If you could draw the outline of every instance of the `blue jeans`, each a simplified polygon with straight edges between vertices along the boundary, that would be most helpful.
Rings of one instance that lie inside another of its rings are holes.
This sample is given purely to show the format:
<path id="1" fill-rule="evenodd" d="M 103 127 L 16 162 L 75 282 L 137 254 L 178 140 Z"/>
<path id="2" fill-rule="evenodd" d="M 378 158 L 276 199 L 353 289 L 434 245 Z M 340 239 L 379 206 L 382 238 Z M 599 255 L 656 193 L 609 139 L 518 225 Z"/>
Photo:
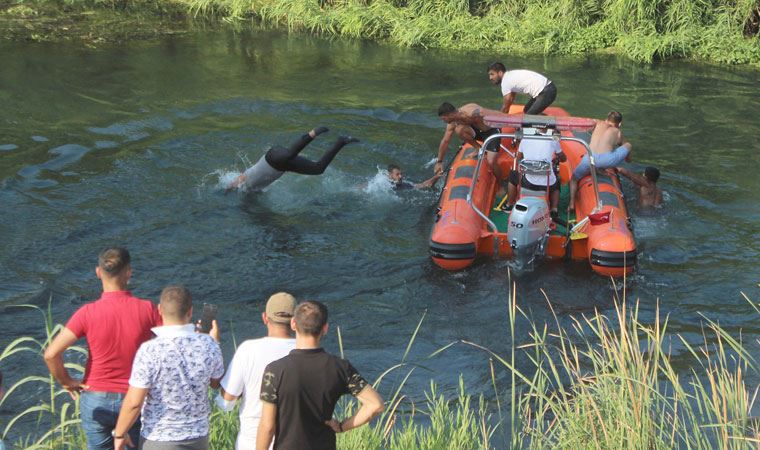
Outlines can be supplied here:
<path id="1" fill-rule="evenodd" d="M 80 398 L 80 408 L 81 424 L 86 436 L 88 450 L 112 450 L 114 446 L 111 432 L 115 427 L 125 394 L 104 392 L 82 391 Z M 141 425 L 139 417 L 129 432 L 133 443 L 137 446 Z"/>
<path id="2" fill-rule="evenodd" d="M 621 164 L 629 154 L 629 149 L 623 145 L 610 152 L 599 154 L 594 154 L 595 167 L 598 169 L 603 169 L 615 167 Z M 578 180 L 589 174 L 591 169 L 587 154 L 584 154 L 580 162 L 573 173 L 573 177 Z"/>

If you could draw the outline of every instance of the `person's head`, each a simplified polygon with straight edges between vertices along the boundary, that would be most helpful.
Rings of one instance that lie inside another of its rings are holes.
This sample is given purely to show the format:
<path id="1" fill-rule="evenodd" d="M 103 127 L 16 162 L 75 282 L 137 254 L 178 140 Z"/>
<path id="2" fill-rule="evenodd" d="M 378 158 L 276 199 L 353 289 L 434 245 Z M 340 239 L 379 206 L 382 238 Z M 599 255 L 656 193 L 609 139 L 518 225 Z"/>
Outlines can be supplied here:
<path id="1" fill-rule="evenodd" d="M 296 300 L 294 296 L 285 292 L 279 292 L 270 296 L 266 304 L 265 312 L 262 315 L 262 319 L 267 326 L 273 328 L 281 328 L 286 331 L 290 331 L 290 324 L 295 312 Z"/>
<path id="2" fill-rule="evenodd" d="M 439 106 L 438 111 L 438 115 L 445 123 L 450 123 L 455 120 L 458 112 L 457 108 L 452 104 L 448 102 L 444 102 Z"/>
<path id="3" fill-rule="evenodd" d="M 497 84 L 501 83 L 503 76 L 506 71 L 504 64 L 500 62 L 495 62 L 490 64 L 487 71 L 490 80 L 492 84 Z"/>
<path id="4" fill-rule="evenodd" d="M 617 111 L 614 110 L 609 112 L 606 120 L 609 124 L 614 126 L 616 127 L 620 127 L 623 118 L 621 113 Z"/>
<path id="5" fill-rule="evenodd" d="M 117 284 L 125 286 L 131 275 L 131 259 L 128 249 L 121 247 L 113 247 L 103 250 L 98 257 L 98 265 L 96 269 L 96 273 L 98 277 L 105 282 L 113 282 Z"/>
<path id="6" fill-rule="evenodd" d="M 645 168 L 644 175 L 645 178 L 654 183 L 656 183 L 658 180 L 660 176 L 660 172 L 657 168 L 649 166 Z"/>
<path id="7" fill-rule="evenodd" d="M 297 334 L 306 335 L 313 337 L 321 338 L 327 331 L 328 312 L 326 306 L 320 302 L 309 300 L 301 303 L 296 308 L 294 317 L 291 323 L 291 327 L 295 330 Z"/>
<path id="8" fill-rule="evenodd" d="M 190 323 L 192 318 L 192 297 L 188 289 L 180 285 L 172 285 L 164 288 L 160 296 L 159 311 L 163 319 L 164 323 L 183 324 Z"/>
<path id="9" fill-rule="evenodd" d="M 403 173 L 401 169 L 398 165 L 393 164 L 389 164 L 387 168 L 388 176 L 390 180 L 394 183 L 401 183 L 403 180 Z"/>

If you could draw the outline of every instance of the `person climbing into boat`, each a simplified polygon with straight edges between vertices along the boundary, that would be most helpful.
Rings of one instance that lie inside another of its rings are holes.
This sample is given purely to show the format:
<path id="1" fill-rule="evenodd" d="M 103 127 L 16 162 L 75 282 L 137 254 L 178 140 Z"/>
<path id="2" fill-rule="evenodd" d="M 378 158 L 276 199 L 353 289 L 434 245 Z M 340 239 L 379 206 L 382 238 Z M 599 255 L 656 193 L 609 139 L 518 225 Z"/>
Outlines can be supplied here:
<path id="1" fill-rule="evenodd" d="M 556 99 L 557 89 L 553 82 L 543 75 L 534 71 L 521 69 L 507 70 L 502 62 L 494 62 L 488 68 L 487 73 L 492 84 L 501 86 L 503 101 L 501 112 L 508 113 L 511 106 L 517 94 L 528 94 L 531 98 L 524 106 L 524 114 L 540 114 Z"/>
<path id="2" fill-rule="evenodd" d="M 423 189 L 432 188 L 437 182 L 442 175 L 442 173 L 437 173 L 432 177 L 420 183 L 414 183 L 404 180 L 401 168 L 395 164 L 390 164 L 387 169 L 389 182 L 391 182 L 392 188 L 395 191 L 410 189 Z"/>
<path id="3" fill-rule="evenodd" d="M 329 131 L 328 127 L 317 127 L 303 135 L 288 148 L 277 145 L 273 146 L 251 167 L 241 174 L 227 187 L 227 191 L 240 188 L 248 192 L 261 190 L 278 179 L 286 172 L 293 172 L 308 175 L 321 175 L 337 154 L 346 145 L 360 140 L 349 136 L 341 136 L 337 139 L 332 148 L 325 153 L 319 161 L 312 161 L 298 155 L 316 136 Z"/>
<path id="4" fill-rule="evenodd" d="M 631 144 L 624 138 L 620 128 L 622 124 L 622 113 L 613 110 L 609 112 L 605 120 L 598 120 L 592 134 L 589 146 L 593 154 L 596 169 L 614 168 L 624 161 L 630 161 L 632 148 Z M 578 181 L 590 173 L 591 168 L 588 159 L 588 155 L 583 155 L 580 162 L 573 172 L 570 183 L 570 200 L 568 211 L 574 212 L 574 202 Z"/>
<path id="5" fill-rule="evenodd" d="M 617 172 L 629 179 L 638 187 L 638 206 L 641 208 L 659 206 L 662 202 L 662 191 L 656 184 L 660 176 L 660 172 L 657 168 L 649 166 L 645 168 L 644 173 L 640 175 L 632 172 L 622 167 L 616 167 Z"/>
<path id="6" fill-rule="evenodd" d="M 464 142 L 469 144 L 478 150 L 485 139 L 492 135 L 500 132 L 499 128 L 491 128 L 485 124 L 483 117 L 487 115 L 501 114 L 497 111 L 484 108 L 474 103 L 470 103 L 457 108 L 448 102 L 443 102 L 438 109 L 438 115 L 447 125 L 438 150 L 437 161 L 434 167 L 434 174 L 442 173 L 443 161 L 452 137 L 455 133 Z M 500 180 L 501 174 L 498 165 L 494 164 L 498 150 L 499 140 L 493 140 L 487 149 L 487 159 L 494 169 L 494 173 Z"/>
<path id="7" fill-rule="evenodd" d="M 559 141 L 550 140 L 523 139 L 520 143 L 518 149 L 518 158 L 525 160 L 532 160 L 545 161 L 552 164 L 556 155 L 558 162 L 564 162 L 567 158 L 561 148 Z M 558 208 L 560 193 L 560 181 L 553 169 L 548 172 L 549 200 L 551 218 L 556 221 L 559 217 Z M 534 191 L 545 191 L 547 187 L 547 176 L 530 174 L 526 173 L 522 177 L 521 186 Z M 517 199 L 517 186 L 520 181 L 520 175 L 517 170 L 512 170 L 509 175 L 508 192 L 508 201 L 504 209 L 510 212 Z M 537 134 L 544 134 L 546 129 L 538 129 Z M 526 135 L 530 129 L 525 129 Z"/>

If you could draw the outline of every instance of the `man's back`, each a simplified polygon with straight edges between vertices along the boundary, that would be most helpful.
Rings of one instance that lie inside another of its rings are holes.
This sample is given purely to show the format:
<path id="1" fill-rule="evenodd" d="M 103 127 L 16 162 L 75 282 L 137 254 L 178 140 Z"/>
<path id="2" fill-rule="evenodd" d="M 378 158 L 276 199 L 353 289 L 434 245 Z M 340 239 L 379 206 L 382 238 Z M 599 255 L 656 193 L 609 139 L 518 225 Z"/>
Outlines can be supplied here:
<path id="1" fill-rule="evenodd" d="M 555 154 L 561 153 L 561 148 L 559 142 L 552 140 L 523 139 L 520 143 L 519 150 L 523 155 L 523 160 L 537 160 L 552 163 Z M 548 177 L 549 175 L 548 184 L 546 175 L 542 175 L 524 174 L 526 180 L 535 185 L 542 186 L 553 185 L 556 181 L 556 177 L 553 170 L 549 169 Z"/>
<path id="2" fill-rule="evenodd" d="M 596 126 L 594 129 L 589 145 L 592 151 L 596 154 L 608 153 L 622 143 L 622 134 L 618 128 L 611 125 L 605 121 L 598 121 Z"/>
<path id="3" fill-rule="evenodd" d="M 295 347 L 295 339 L 287 338 L 263 337 L 264 338 L 247 340 L 238 347 L 221 384 L 224 391 L 236 396 L 242 396 L 242 402 L 239 415 L 241 425 L 236 444 L 236 449 L 253 449 L 255 445 L 256 434 L 261 416 L 262 406 L 259 398 L 263 373 L 267 365 L 288 355 Z"/>
<path id="4" fill-rule="evenodd" d="M 221 351 L 218 344 L 208 335 L 194 332 L 194 326 L 190 324 L 159 327 L 155 329 L 157 337 L 141 346 L 136 356 L 129 384 L 134 387 L 148 389 L 148 393 L 143 409 L 141 436 L 152 441 L 180 441 L 208 435 L 208 420 L 210 409 L 208 390 L 210 380 L 221 378 L 224 369 Z"/>
<path id="5" fill-rule="evenodd" d="M 331 419 L 338 399 L 345 394 L 357 395 L 367 384 L 349 362 L 329 354 L 321 348 L 314 349 L 295 349 L 287 356 L 268 365 L 265 371 L 261 391 L 261 400 L 277 405 L 277 413 L 274 449 L 335 449 L 335 432 L 324 422 Z"/>
<path id="6" fill-rule="evenodd" d="M 103 292 L 99 300 L 85 305 L 75 312 L 66 326 L 77 338 L 86 337 L 89 353 L 83 382 L 93 391 L 126 393 L 133 359 L 140 345 L 152 337 L 151 328 L 162 323 L 157 310 L 150 300 L 142 300 L 132 296 L 128 291 Z"/>

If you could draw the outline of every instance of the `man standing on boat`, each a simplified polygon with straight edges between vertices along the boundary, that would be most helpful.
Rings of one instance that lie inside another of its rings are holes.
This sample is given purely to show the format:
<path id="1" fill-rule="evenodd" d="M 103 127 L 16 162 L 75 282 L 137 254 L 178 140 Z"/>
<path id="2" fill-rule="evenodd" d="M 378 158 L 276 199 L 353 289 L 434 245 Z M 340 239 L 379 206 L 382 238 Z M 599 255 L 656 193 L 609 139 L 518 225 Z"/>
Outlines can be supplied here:
<path id="1" fill-rule="evenodd" d="M 487 115 L 499 114 L 500 112 L 484 108 L 474 103 L 465 104 L 457 109 L 451 103 L 443 102 L 438 109 L 438 116 L 447 124 L 445 132 L 439 146 L 437 160 L 434 169 L 435 174 L 442 173 L 443 160 L 452 136 L 456 134 L 462 141 L 471 145 L 475 148 L 479 148 L 482 143 L 490 136 L 501 131 L 497 128 L 491 128 L 485 124 L 483 117 Z M 501 178 L 499 166 L 494 164 L 498 153 L 499 139 L 491 142 L 487 149 L 487 158 L 492 167 L 497 178 Z"/>
<path id="2" fill-rule="evenodd" d="M 321 175 L 337 154 L 345 145 L 359 140 L 349 136 L 340 136 L 331 149 L 327 151 L 319 161 L 312 161 L 298 155 L 317 135 L 330 131 L 325 127 L 317 127 L 302 136 L 288 148 L 277 145 L 272 147 L 259 159 L 257 163 L 248 169 L 227 187 L 227 191 L 240 188 L 246 191 L 260 191 L 278 179 L 286 172 L 292 172 L 309 175 Z"/>
<path id="3" fill-rule="evenodd" d="M 504 65 L 500 62 L 494 62 L 488 68 L 489 80 L 496 85 L 500 84 L 502 89 L 503 101 L 501 112 L 508 114 L 517 94 L 528 94 L 531 98 L 524 106 L 524 114 L 540 114 L 556 99 L 557 89 L 553 82 L 543 75 L 533 71 L 520 69 L 507 71 Z"/>
<path id="4" fill-rule="evenodd" d="M 589 146 L 593 154 L 596 169 L 605 169 L 617 166 L 624 161 L 630 161 L 631 144 L 625 140 L 620 129 L 622 122 L 622 113 L 613 110 L 609 112 L 606 120 L 598 120 L 591 137 Z M 570 197 L 569 212 L 574 211 L 574 203 L 577 186 L 579 180 L 590 173 L 591 167 L 587 155 L 584 155 L 573 173 L 570 183 Z"/>

